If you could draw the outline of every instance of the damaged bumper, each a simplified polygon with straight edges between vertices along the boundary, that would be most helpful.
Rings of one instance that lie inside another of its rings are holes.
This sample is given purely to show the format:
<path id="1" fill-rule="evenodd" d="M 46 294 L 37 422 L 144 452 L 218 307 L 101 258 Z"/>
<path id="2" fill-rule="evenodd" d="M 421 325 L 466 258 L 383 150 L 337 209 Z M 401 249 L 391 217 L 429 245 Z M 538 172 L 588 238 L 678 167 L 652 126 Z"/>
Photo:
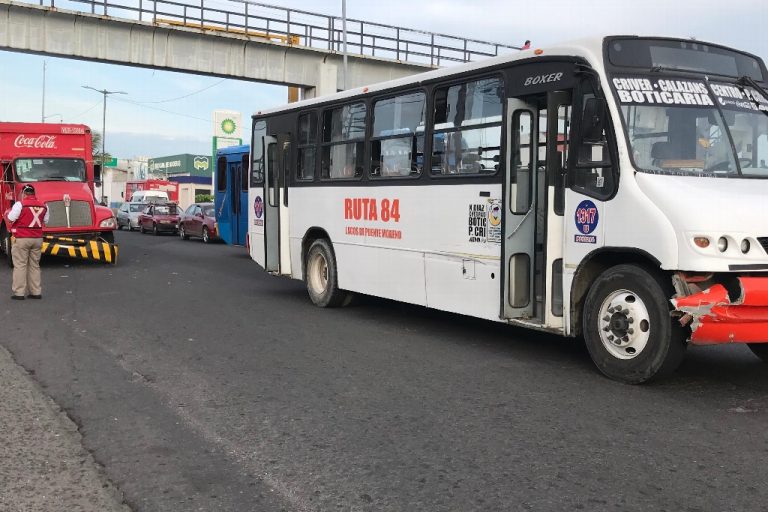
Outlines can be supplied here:
<path id="1" fill-rule="evenodd" d="M 768 276 L 765 277 L 738 277 L 727 287 L 723 284 L 714 284 L 702 290 L 694 286 L 692 293 L 683 296 L 679 293 L 671 302 L 678 314 L 682 325 L 691 325 L 691 342 L 695 344 L 746 343 L 768 343 Z"/>
<path id="2" fill-rule="evenodd" d="M 42 254 L 54 256 L 62 256 L 74 258 L 116 264 L 118 256 L 118 245 L 107 242 L 101 238 L 81 239 L 52 235 L 48 235 L 43 237 Z"/>

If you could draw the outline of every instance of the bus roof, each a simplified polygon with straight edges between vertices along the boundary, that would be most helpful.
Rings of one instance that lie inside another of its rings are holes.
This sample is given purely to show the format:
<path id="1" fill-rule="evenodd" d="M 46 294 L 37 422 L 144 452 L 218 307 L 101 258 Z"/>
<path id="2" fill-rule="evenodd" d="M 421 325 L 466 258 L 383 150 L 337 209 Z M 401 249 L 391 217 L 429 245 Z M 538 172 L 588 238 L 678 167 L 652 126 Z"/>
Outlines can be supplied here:
<path id="1" fill-rule="evenodd" d="M 245 144 L 243 145 L 230 146 L 222 148 L 217 149 L 217 155 L 226 155 L 248 153 L 250 150 L 250 144 Z"/>
<path id="2" fill-rule="evenodd" d="M 392 80 L 347 90 L 336 93 L 263 110 L 255 112 L 253 116 L 263 116 L 338 100 L 355 97 L 364 94 L 378 92 L 410 85 L 419 85 L 430 81 L 464 73 L 518 61 L 533 61 L 543 58 L 556 56 L 581 57 L 593 56 L 601 59 L 603 37 L 591 37 L 542 48 L 535 47 L 478 61 L 442 68 Z"/>
<path id="3" fill-rule="evenodd" d="M 401 78 L 352 89 L 256 112 L 252 117 L 260 117 L 345 99 L 350 99 L 364 94 L 380 92 L 412 85 L 416 86 L 447 77 L 469 72 L 492 68 L 513 62 L 535 62 L 541 59 L 556 57 L 573 58 L 582 58 L 597 65 L 603 61 L 603 41 L 609 37 L 624 38 L 661 39 L 676 41 L 691 41 L 681 37 L 644 36 L 617 34 L 588 37 L 565 42 L 547 47 L 534 47 L 530 49 L 501 55 L 487 59 L 438 69 Z M 718 44 L 705 41 L 695 40 L 699 44 L 733 50 L 757 58 L 757 56 Z"/>

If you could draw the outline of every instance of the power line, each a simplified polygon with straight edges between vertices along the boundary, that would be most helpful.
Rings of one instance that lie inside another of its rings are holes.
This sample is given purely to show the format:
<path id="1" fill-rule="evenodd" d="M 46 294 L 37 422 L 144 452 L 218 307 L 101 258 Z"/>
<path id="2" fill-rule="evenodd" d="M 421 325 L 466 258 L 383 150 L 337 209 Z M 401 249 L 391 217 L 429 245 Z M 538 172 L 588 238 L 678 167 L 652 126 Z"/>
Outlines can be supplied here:
<path id="1" fill-rule="evenodd" d="M 154 104 L 171 102 L 186 98 L 200 93 L 219 85 L 227 79 L 222 79 L 215 83 L 198 90 L 185 95 L 173 98 L 155 101 L 142 101 L 136 103 L 147 104 Z"/>
<path id="2" fill-rule="evenodd" d="M 93 109 L 97 106 L 102 103 L 100 99 L 90 107 L 82 112 L 74 116 L 70 116 L 66 118 L 68 119 L 77 120 L 85 114 L 92 110 Z"/>
<path id="3" fill-rule="evenodd" d="M 157 107 L 154 107 L 147 105 L 134 101 L 118 98 L 113 98 L 114 101 L 118 101 L 153 110 L 155 110 L 170 114 L 184 117 L 204 122 L 206 123 L 210 123 L 210 119 L 206 119 L 182 113 L 175 112 Z"/>

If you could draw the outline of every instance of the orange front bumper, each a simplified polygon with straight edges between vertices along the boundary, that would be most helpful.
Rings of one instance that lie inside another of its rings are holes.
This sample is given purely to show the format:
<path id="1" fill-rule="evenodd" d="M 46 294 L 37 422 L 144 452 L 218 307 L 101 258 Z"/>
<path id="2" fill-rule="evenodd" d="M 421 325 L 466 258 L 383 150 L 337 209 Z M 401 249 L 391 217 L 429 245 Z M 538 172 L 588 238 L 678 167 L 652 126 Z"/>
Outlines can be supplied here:
<path id="1" fill-rule="evenodd" d="M 686 296 L 673 298 L 672 303 L 676 310 L 683 314 L 681 319 L 684 324 L 691 323 L 691 343 L 698 344 L 742 343 L 768 343 L 768 277 L 739 277 L 738 281 L 740 294 L 734 298 L 722 284 L 716 284 L 703 291 Z"/>

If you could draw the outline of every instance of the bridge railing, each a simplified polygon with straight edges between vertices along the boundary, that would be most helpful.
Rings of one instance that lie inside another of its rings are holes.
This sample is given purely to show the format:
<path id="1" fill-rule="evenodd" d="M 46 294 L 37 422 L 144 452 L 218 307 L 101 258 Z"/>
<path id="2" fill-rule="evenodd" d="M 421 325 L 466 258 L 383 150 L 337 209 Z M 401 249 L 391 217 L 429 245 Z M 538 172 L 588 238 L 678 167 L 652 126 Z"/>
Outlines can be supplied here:
<path id="1" fill-rule="evenodd" d="M 343 51 L 343 18 L 242 0 L 27 0 L 43 6 L 64 8 L 89 13 L 151 22 L 159 25 L 180 26 L 235 33 L 296 45 L 320 49 L 339 53 Z M 519 49 L 518 47 L 352 19 L 347 18 L 347 53 L 351 55 L 371 56 L 434 66 L 478 60 Z"/>

